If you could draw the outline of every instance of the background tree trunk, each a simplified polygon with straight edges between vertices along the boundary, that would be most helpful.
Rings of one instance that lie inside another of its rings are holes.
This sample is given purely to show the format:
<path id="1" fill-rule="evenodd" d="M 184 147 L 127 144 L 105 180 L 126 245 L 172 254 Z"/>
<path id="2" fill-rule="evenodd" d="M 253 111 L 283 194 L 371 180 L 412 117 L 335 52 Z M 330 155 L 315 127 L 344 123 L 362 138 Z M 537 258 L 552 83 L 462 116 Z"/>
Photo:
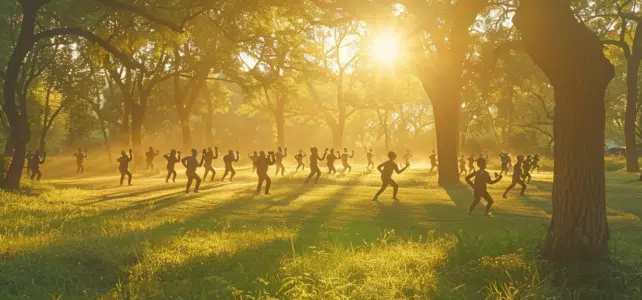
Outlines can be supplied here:
<path id="1" fill-rule="evenodd" d="M 638 159 L 638 155 L 635 130 L 637 118 L 638 90 L 639 69 L 642 58 L 642 27 L 640 24 L 636 24 L 636 29 L 631 49 L 631 54 L 627 62 L 627 97 L 624 128 L 626 152 L 627 172 L 639 172 L 640 170 Z"/>
<path id="2" fill-rule="evenodd" d="M 604 100 L 606 87 L 614 75 L 614 68 L 604 56 L 602 44 L 591 30 L 577 21 L 570 7 L 570 1 L 550 0 L 522 0 L 513 21 L 520 32 L 527 52 L 548 77 L 555 90 L 554 138 L 555 142 L 554 182 L 552 200 L 553 204 L 552 219 L 543 252 L 544 257 L 557 263 L 568 263 L 576 261 L 593 261 L 602 259 L 607 253 L 609 234 L 606 216 L 604 154 L 605 107 Z"/>
<path id="3" fill-rule="evenodd" d="M 3 97 L 4 102 L 3 109 L 7 118 L 10 128 L 14 150 L 12 154 L 12 159 L 11 164 L 4 178 L 3 187 L 7 189 L 18 189 L 25 161 L 26 151 L 26 144 L 28 141 L 29 132 L 27 115 L 26 110 L 26 99 L 20 99 L 20 107 L 16 103 L 16 91 L 19 73 L 26 56 L 33 46 L 35 42 L 34 31 L 37 12 L 47 1 L 26 1 L 21 2 L 23 15 L 22 22 L 18 39 L 8 62 L 5 74 L 5 78 L 3 88 Z"/>

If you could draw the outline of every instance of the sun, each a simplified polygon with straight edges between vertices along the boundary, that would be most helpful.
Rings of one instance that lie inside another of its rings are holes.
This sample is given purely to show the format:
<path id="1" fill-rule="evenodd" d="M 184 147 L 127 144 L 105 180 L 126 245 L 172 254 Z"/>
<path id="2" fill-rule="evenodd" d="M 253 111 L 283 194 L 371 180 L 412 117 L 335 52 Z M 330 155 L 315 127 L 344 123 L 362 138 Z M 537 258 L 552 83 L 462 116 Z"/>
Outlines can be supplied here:
<path id="1" fill-rule="evenodd" d="M 377 65 L 384 68 L 393 68 L 396 64 L 401 54 L 400 41 L 397 36 L 393 34 L 388 32 L 375 35 L 370 46 L 370 56 Z"/>

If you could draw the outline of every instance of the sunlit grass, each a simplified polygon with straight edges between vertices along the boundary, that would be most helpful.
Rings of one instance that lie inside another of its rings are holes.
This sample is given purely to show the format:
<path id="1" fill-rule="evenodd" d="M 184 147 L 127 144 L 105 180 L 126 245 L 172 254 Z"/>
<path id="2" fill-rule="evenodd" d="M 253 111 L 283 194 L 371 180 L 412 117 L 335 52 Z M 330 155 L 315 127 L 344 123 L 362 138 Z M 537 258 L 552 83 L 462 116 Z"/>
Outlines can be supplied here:
<path id="1" fill-rule="evenodd" d="M 500 195 L 510 182 L 504 181 L 489 190 L 496 201 L 494 218 L 483 217 L 480 209 L 473 217 L 465 215 L 471 200 L 470 190 L 462 185 L 443 189 L 436 185 L 437 176 L 415 166 L 396 178 L 401 187 L 399 204 L 390 200 L 392 190 L 383 195 L 380 203 L 370 201 L 380 182 L 377 173 L 363 171 L 363 166 L 355 166 L 353 173 L 340 176 L 323 176 L 319 185 L 302 185 L 306 173 L 288 171 L 285 177 L 275 177 L 271 196 L 254 196 L 255 176 L 241 166 L 236 183 L 204 182 L 201 194 L 184 194 L 184 177 L 174 184 L 166 184 L 160 173 L 139 173 L 132 187 L 119 187 L 117 174 L 103 173 L 79 177 L 67 175 L 40 183 L 26 182 L 21 194 L 0 192 L 0 299 L 95 299 L 101 297 L 109 299 L 261 298 L 326 299 L 354 298 L 383 299 L 419 298 L 450 299 L 523 299 L 543 296 L 560 299 L 637 298 L 642 258 L 640 187 L 635 174 L 608 173 L 608 214 L 612 231 L 613 262 L 587 270 L 557 270 L 538 259 L 537 248 L 543 242 L 551 213 L 550 197 L 552 173 L 536 173 L 525 198 L 513 193 L 506 200 Z"/>

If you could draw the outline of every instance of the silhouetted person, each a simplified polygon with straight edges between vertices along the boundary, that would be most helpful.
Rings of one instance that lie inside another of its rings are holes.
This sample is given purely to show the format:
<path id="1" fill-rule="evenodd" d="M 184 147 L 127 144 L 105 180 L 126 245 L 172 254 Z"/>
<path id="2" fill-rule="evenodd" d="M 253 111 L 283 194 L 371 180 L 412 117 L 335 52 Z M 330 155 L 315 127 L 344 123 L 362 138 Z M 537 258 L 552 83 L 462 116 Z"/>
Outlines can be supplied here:
<path id="1" fill-rule="evenodd" d="M 41 178 L 42 174 L 40 170 L 40 165 L 45 163 L 46 156 L 46 152 L 42 154 L 44 155 L 43 156 L 42 160 L 40 160 L 39 153 L 39 151 L 37 151 L 31 156 L 30 160 L 31 168 L 31 180 L 32 180 L 36 179 L 38 182 Z"/>
<path id="2" fill-rule="evenodd" d="M 496 173 L 495 174 L 496 179 L 492 181 L 490 174 L 486 170 L 486 160 L 483 158 L 478 158 L 477 163 L 479 170 L 475 172 L 470 174 L 465 178 L 467 183 L 473 188 L 473 195 L 474 197 L 473 202 L 469 209 L 469 215 L 471 215 L 476 206 L 477 206 L 483 197 L 487 202 L 485 211 L 485 215 L 490 216 L 490 210 L 494 202 L 487 190 L 487 184 L 494 184 L 498 182 L 502 179 L 502 176 Z M 473 182 L 470 180 L 475 176 L 475 181 Z"/>
<path id="3" fill-rule="evenodd" d="M 268 156 L 266 158 L 265 152 L 261 151 L 259 156 L 256 161 L 257 167 L 258 182 L 256 192 L 257 196 L 260 194 L 263 183 L 265 182 L 265 195 L 269 195 L 269 191 L 271 186 L 271 179 L 268 174 L 269 166 L 276 164 L 276 158 L 274 152 L 270 151 Z"/>
<path id="4" fill-rule="evenodd" d="M 536 156 L 535 154 L 532 161 L 532 165 L 531 172 L 535 172 L 535 170 L 537 170 L 539 174 L 539 165 L 540 157 L 537 153 Z"/>
<path id="5" fill-rule="evenodd" d="M 393 172 L 400 174 L 404 172 L 409 166 L 408 163 L 404 168 L 400 170 L 398 166 L 395 162 L 395 160 L 397 157 L 396 153 L 390 151 L 388 155 L 389 160 L 379 165 L 377 169 L 381 174 L 382 186 L 375 196 L 372 201 L 378 201 L 378 197 L 386 190 L 388 186 L 393 186 L 393 199 L 398 201 L 397 195 L 398 191 L 398 185 L 392 178 Z"/>
<path id="6" fill-rule="evenodd" d="M 236 173 L 233 167 L 233 162 L 238 162 L 240 158 L 239 156 L 239 152 L 237 150 L 236 154 L 236 158 L 233 150 L 229 150 L 227 155 L 224 156 L 223 159 L 225 166 L 225 171 L 223 177 L 221 181 L 224 181 L 228 174 L 230 174 L 230 182 L 232 182 L 234 177 Z"/>
<path id="7" fill-rule="evenodd" d="M 146 157 L 146 170 L 150 170 L 153 171 L 154 169 L 153 161 L 156 156 L 160 154 L 159 150 L 153 151 L 155 150 L 151 147 L 148 147 L 149 151 L 145 153 Z"/>
<path id="8" fill-rule="evenodd" d="M 168 183 L 170 178 L 171 176 L 174 183 L 177 175 L 177 174 L 175 170 L 175 164 L 181 161 L 181 152 L 176 150 L 172 149 L 169 154 L 165 154 L 164 157 L 167 161 L 167 169 L 168 173 L 166 179 L 166 183 Z"/>
<path id="9" fill-rule="evenodd" d="M 524 159 L 523 166 L 523 173 L 522 177 L 525 182 L 530 184 L 531 179 L 531 175 L 530 173 L 532 166 L 532 158 L 529 154 L 525 160 Z"/>
<path id="10" fill-rule="evenodd" d="M 284 175 L 285 168 L 283 164 L 283 159 L 287 157 L 287 147 L 284 149 L 280 147 L 278 147 L 278 151 L 275 155 L 276 163 L 275 161 L 276 167 L 276 174 L 277 176 L 280 170 L 283 177 Z"/>
<path id="11" fill-rule="evenodd" d="M 476 170 L 474 165 L 476 161 L 474 154 L 472 154 L 468 159 L 468 173 L 471 174 L 475 172 Z"/>
<path id="12" fill-rule="evenodd" d="M 297 162 L 297 166 L 296 170 L 298 173 L 299 168 L 302 168 L 303 172 L 305 170 L 305 166 L 303 162 L 303 158 L 304 158 L 307 156 L 305 152 L 302 152 L 304 151 L 300 149 L 298 154 L 296 156 L 295 154 L 295 159 Z"/>
<path id="13" fill-rule="evenodd" d="M 501 168 L 500 175 L 508 174 L 508 154 L 503 152 L 499 154 L 501 164 Z"/>
<path id="14" fill-rule="evenodd" d="M 347 169 L 349 174 L 350 173 L 352 169 L 351 165 L 348 163 L 348 159 L 353 159 L 355 154 L 353 150 L 351 154 L 349 157 L 347 148 L 344 148 L 344 152 L 341 156 L 341 159 L 343 167 L 342 173 L 346 173 L 345 172 Z"/>
<path id="15" fill-rule="evenodd" d="M 27 171 L 27 176 L 29 177 L 31 176 L 31 172 L 32 168 L 31 159 L 32 155 L 33 155 L 31 151 L 29 151 L 26 153 L 25 160 L 26 160 L 25 167 Z"/>
<path id="16" fill-rule="evenodd" d="M 259 158 L 257 151 L 254 151 L 252 156 L 248 152 L 248 157 L 252 162 L 253 170 L 252 168 L 252 172 L 253 174 L 257 167 L 256 163 Z"/>
<path id="17" fill-rule="evenodd" d="M 524 183 L 523 178 L 523 171 L 522 167 L 524 159 L 523 155 L 518 155 L 517 158 L 517 162 L 514 166 L 511 185 L 508 187 L 503 195 L 503 198 L 507 198 L 507 195 L 509 191 L 510 191 L 518 184 L 522 187 L 520 195 L 524 195 L 527 185 Z"/>
<path id="18" fill-rule="evenodd" d="M 367 165 L 367 169 L 374 169 L 375 167 L 375 165 L 373 161 L 373 155 L 374 157 L 373 151 L 371 148 L 370 151 L 366 154 L 368 163 Z"/>
<path id="19" fill-rule="evenodd" d="M 82 153 L 82 152 L 81 148 L 78 148 L 78 152 L 74 154 L 75 158 L 76 158 L 77 168 L 77 174 L 81 174 L 84 173 L 84 167 L 83 162 L 86 157 L 87 159 L 87 149 L 85 149 L 85 153 Z"/>
<path id="20" fill-rule="evenodd" d="M 338 157 L 338 156 L 335 155 L 334 150 L 335 149 L 331 149 L 330 152 L 331 153 L 327 155 L 327 165 L 329 172 L 328 170 L 328 175 L 332 174 L 336 174 L 336 170 L 334 164 L 334 163 Z"/>
<path id="21" fill-rule="evenodd" d="M 186 193 L 189 193 L 192 182 L 196 181 L 194 193 L 199 193 L 199 188 L 201 184 L 201 179 L 196 172 L 198 167 L 203 166 L 205 153 L 203 155 L 200 162 L 199 162 L 197 157 L 198 153 L 197 149 L 192 149 L 191 156 L 184 157 L 181 161 L 182 165 L 186 168 L 186 175 L 188 179 L 186 187 Z"/>
<path id="22" fill-rule="evenodd" d="M 128 176 L 128 185 L 131 186 L 132 176 L 131 172 L 128 169 L 129 164 L 132 160 L 133 156 L 132 155 L 132 149 L 129 149 L 129 157 L 127 154 L 124 150 L 122 151 L 121 152 L 121 157 L 116 160 L 119 164 L 119 169 L 121 176 L 120 181 L 120 185 L 123 185 L 123 183 L 125 176 Z"/>
<path id="23" fill-rule="evenodd" d="M 437 159 L 437 155 L 435 150 L 433 150 L 431 155 L 429 157 L 431 164 L 431 168 L 429 172 L 433 172 L 434 169 L 438 167 Z"/>
<path id="24" fill-rule="evenodd" d="M 321 171 L 318 166 L 318 162 L 320 161 L 324 161 L 325 160 L 327 155 L 328 149 L 325 149 L 325 151 L 323 157 L 319 157 L 318 150 L 315 146 L 309 149 L 311 153 L 310 156 L 310 168 L 311 172 L 305 182 L 307 184 L 312 177 L 316 175 L 315 183 L 318 183 L 319 178 L 321 174 Z"/>
<path id="25" fill-rule="evenodd" d="M 460 175 L 465 174 L 463 175 L 467 174 L 466 164 L 466 160 L 464 156 L 465 155 L 461 155 L 459 161 L 459 165 L 460 173 L 459 173 Z"/>
<path id="26" fill-rule="evenodd" d="M 207 176 L 209 172 L 212 172 L 211 180 L 209 181 L 214 181 L 214 178 L 216 174 L 215 168 L 214 170 L 213 165 L 213 160 L 218 159 L 219 155 L 218 149 L 216 146 L 214 150 L 210 147 L 209 146 L 207 150 L 203 150 L 204 154 L 203 158 L 204 160 L 205 173 L 204 174 L 203 180 L 207 180 Z"/>
<path id="27" fill-rule="evenodd" d="M 404 156 L 404 159 L 407 166 L 411 165 L 410 164 L 410 160 L 413 156 L 413 154 L 409 151 L 411 150 L 407 150 L 407 152 Z"/>

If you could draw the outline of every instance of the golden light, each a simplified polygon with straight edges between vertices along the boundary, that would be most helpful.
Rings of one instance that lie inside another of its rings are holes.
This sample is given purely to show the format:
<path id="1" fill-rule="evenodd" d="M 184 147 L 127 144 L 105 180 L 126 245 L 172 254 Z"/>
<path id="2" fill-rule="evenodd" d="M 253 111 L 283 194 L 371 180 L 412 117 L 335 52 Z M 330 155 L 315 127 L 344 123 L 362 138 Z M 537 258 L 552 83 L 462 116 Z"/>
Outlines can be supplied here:
<path id="1" fill-rule="evenodd" d="M 401 49 L 400 42 L 399 38 L 395 35 L 388 32 L 375 35 L 373 39 L 369 50 L 370 56 L 377 65 L 384 68 L 393 68 L 398 61 L 401 54 Z"/>

